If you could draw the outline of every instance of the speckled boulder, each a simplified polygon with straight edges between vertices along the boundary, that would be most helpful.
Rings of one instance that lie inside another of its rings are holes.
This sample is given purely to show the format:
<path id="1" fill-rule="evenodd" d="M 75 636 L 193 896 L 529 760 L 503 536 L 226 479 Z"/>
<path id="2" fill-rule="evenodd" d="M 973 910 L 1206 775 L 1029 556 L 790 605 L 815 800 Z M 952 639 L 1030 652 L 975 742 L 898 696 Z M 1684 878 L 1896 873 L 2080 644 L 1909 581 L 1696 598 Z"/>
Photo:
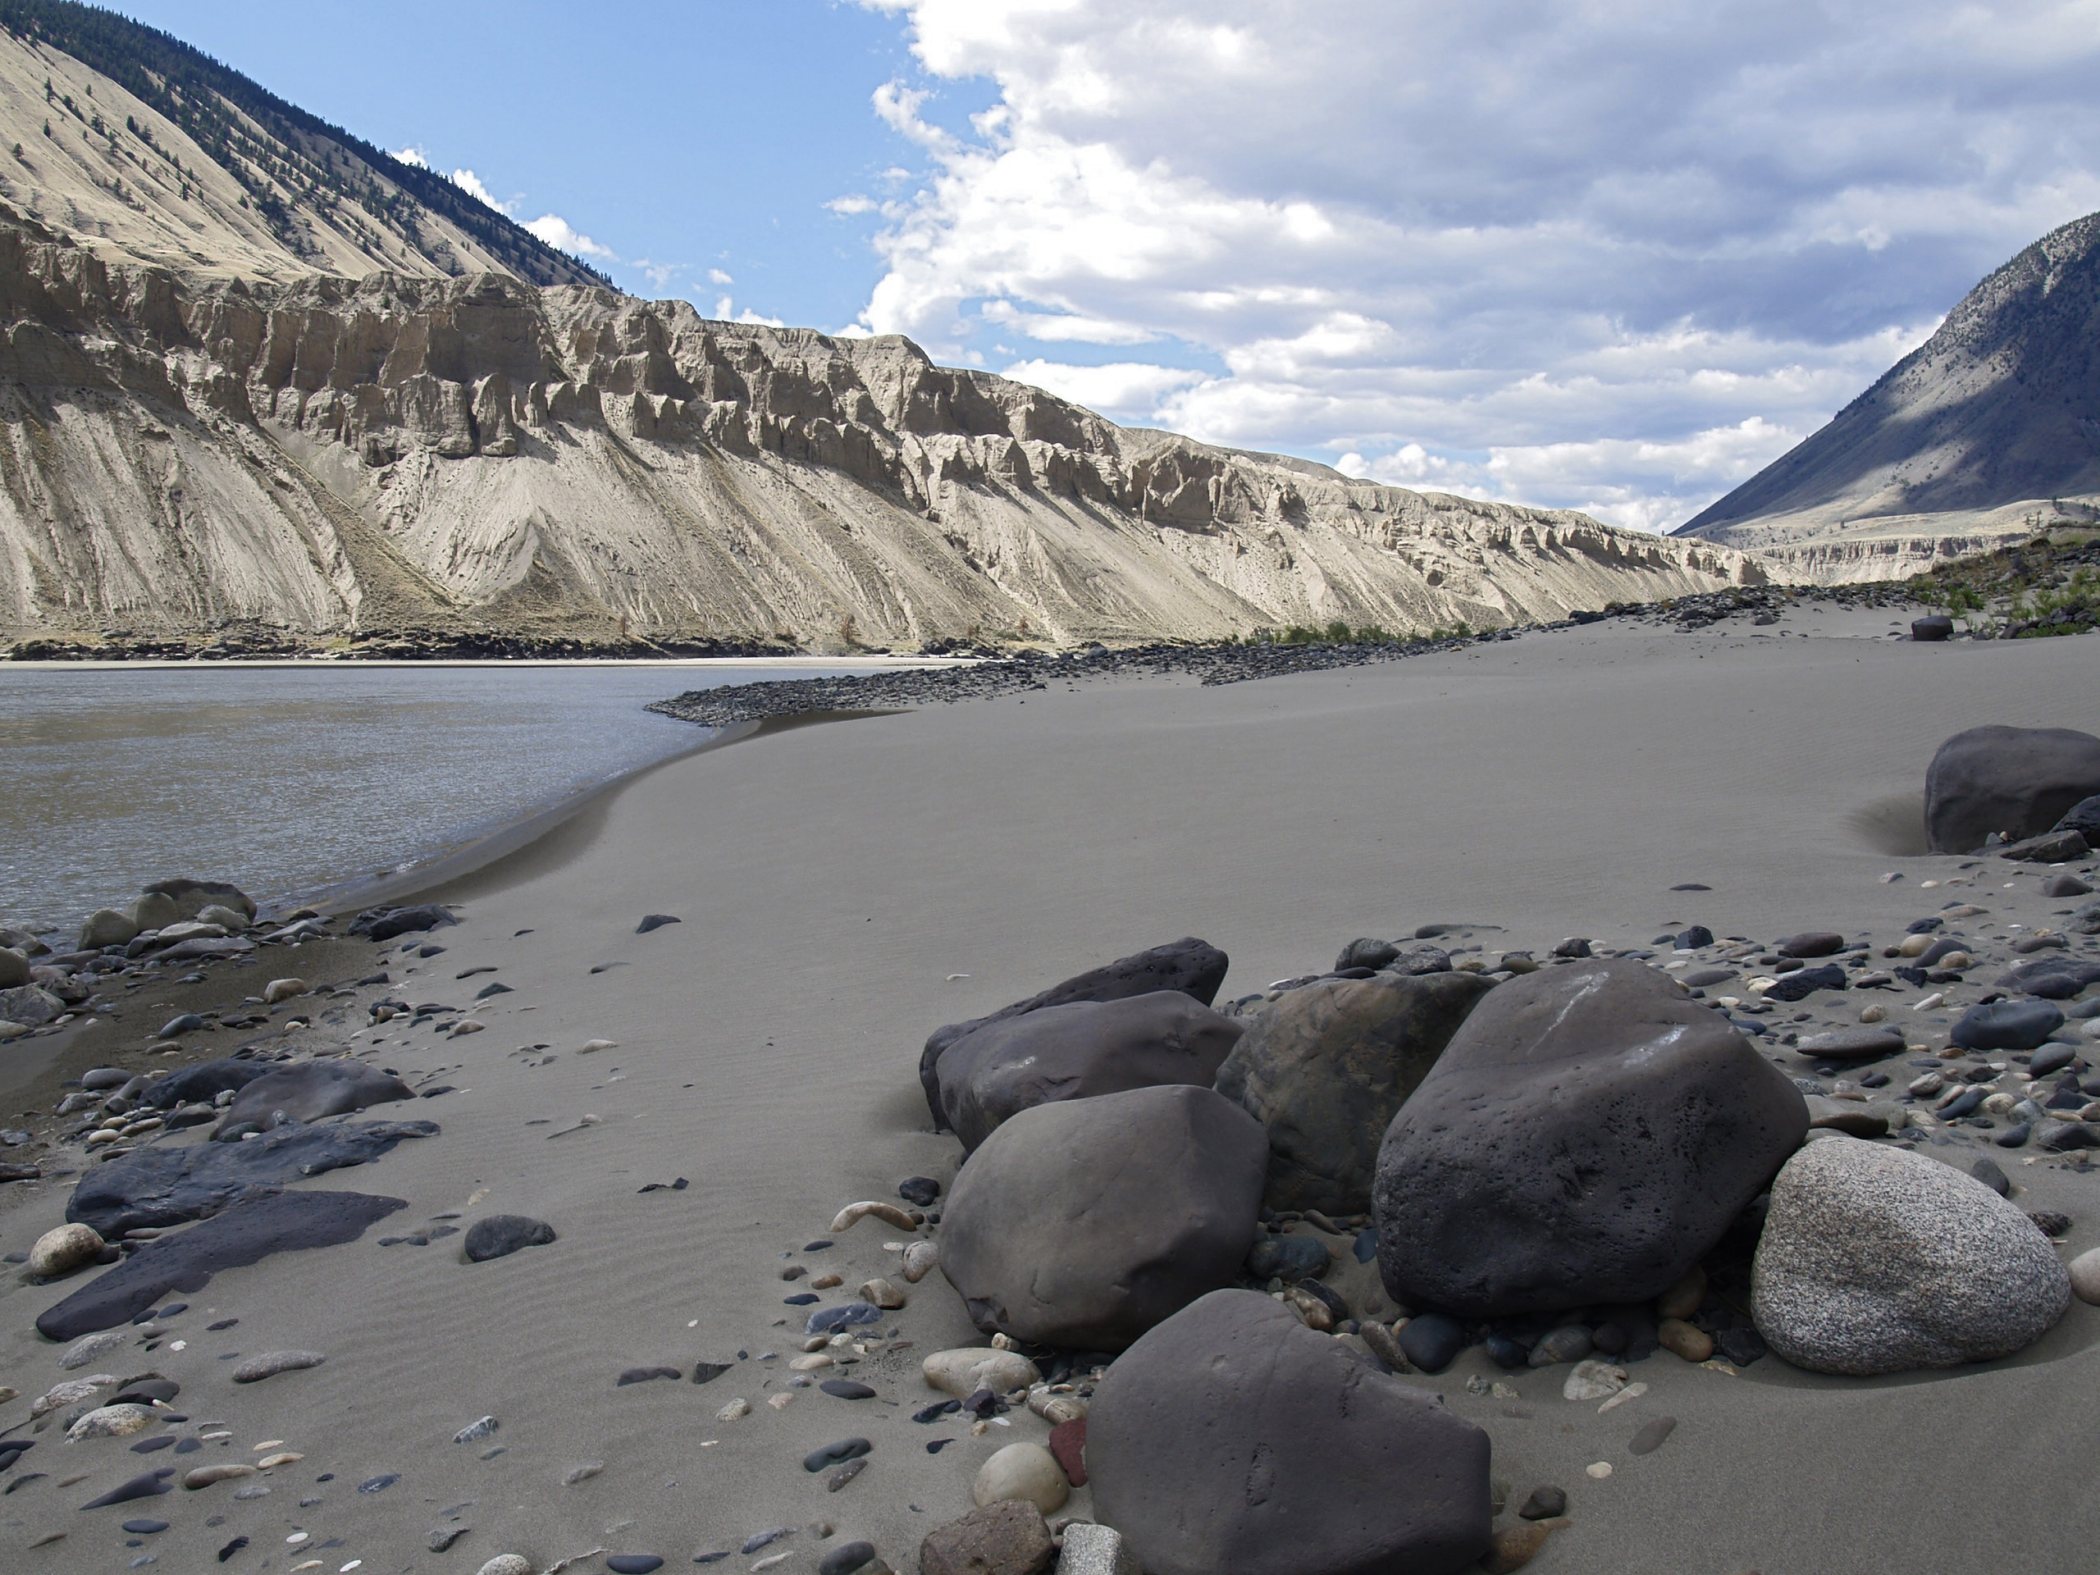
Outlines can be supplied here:
<path id="1" fill-rule="evenodd" d="M 1994 833 L 2016 841 L 2044 833 L 2083 799 L 2100 793 L 2100 737 L 2066 728 L 2032 729 L 1993 725 L 1969 729 L 1948 739 L 1935 754 L 1926 772 L 1925 805 L 1929 848 L 1938 853 L 1974 852 Z"/>
<path id="2" fill-rule="evenodd" d="M 1088 1413 L 1087 1462 L 1095 1514 L 1118 1531 L 1149 1575 L 1450 1575 L 1472 1564 L 1489 1546 L 1491 1513 L 1490 1442 L 1483 1430 L 1447 1411 L 1438 1396 L 1390 1377 L 1345 1343 L 1314 1332 L 1283 1306 L 1256 1292 L 1223 1289 L 1201 1299 L 1142 1338 L 1111 1366 Z"/>
<path id="3" fill-rule="evenodd" d="M 1809 1118 L 1801 1093 L 1724 1018 L 1656 970 L 1627 959 L 1589 959 L 1501 984 L 1477 1006 L 1391 1124 L 1380 1153 L 1374 1195 L 1381 1275 L 1403 1304 L 1479 1318 L 1646 1300 L 1660 1294 L 1704 1255 L 1804 1138 Z"/>
<path id="4" fill-rule="evenodd" d="M 1172 1085 L 1036 1106 L 1003 1123 L 966 1161 L 951 1187 L 941 1226 L 940 1265 L 979 1328 L 1033 1342 L 1094 1350 L 1118 1350 L 1204 1293 L 1234 1282 L 1254 1240 L 1267 1148 L 1262 1129 L 1245 1112 L 1207 1087 Z"/>
<path id="5" fill-rule="evenodd" d="M 1384 972 L 1365 979 L 1323 979 L 1286 992 L 1252 1016 L 1246 1033 L 1218 1071 L 1216 1087 L 1264 1124 L 1270 1149 L 1265 1200 L 1272 1209 L 1355 1213 L 1368 1209 L 1379 1148 L 1391 1119 L 1433 1065 L 1465 1017 L 1494 985 L 1471 972 L 1443 972 L 1412 976 Z"/>
<path id="6" fill-rule="evenodd" d="M 1040 1104 L 1171 1084 L 1209 1085 L 1245 1029 L 1180 991 L 1156 991 L 1115 1001 L 1068 1003 L 988 1023 L 949 1045 L 936 1066 L 946 1122 L 970 1151 L 1013 1114 Z"/>
<path id="7" fill-rule="evenodd" d="M 2051 1243 L 2023 1212 L 1985 1185 L 1937 1160 L 1890 1146 L 1832 1137 L 1805 1146 L 1778 1174 L 1753 1269 L 1752 1314 L 1758 1331 L 1774 1351 L 1797 1366 L 1830 1373 L 1872 1375 L 1990 1360 L 2017 1352 L 2051 1329 L 2072 1299 L 2069 1276 Z"/>
<path id="8" fill-rule="evenodd" d="M 946 1126 L 937 1069 L 944 1052 L 960 1038 L 988 1024 L 1017 1017 L 1043 1008 L 1079 1002 L 1106 1002 L 1163 990 L 1179 991 L 1207 1007 L 1213 1002 L 1229 966 L 1226 954 L 1198 938 L 1188 937 L 1118 959 L 1069 979 L 985 1016 L 936 1029 L 923 1046 L 919 1076 L 937 1129 Z"/>

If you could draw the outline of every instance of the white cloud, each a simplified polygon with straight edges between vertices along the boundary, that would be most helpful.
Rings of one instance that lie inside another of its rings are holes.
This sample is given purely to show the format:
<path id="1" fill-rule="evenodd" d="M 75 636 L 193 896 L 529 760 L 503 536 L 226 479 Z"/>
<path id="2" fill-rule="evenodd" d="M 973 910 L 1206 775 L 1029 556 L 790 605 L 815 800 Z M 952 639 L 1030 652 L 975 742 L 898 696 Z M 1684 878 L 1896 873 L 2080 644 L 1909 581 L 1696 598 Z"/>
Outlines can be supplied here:
<path id="1" fill-rule="evenodd" d="M 707 273 L 708 282 L 719 287 L 727 287 L 734 283 L 733 277 L 726 271 L 718 267 L 711 267 Z"/>
<path id="2" fill-rule="evenodd" d="M 1594 509 L 1627 524 L 1671 524 L 1687 517 L 1829 417 L 1914 343 L 1984 273 L 2054 226 L 2100 207 L 2100 168 L 2086 108 L 2100 55 L 2100 2 L 2062 0 L 1988 9 L 1958 0 L 1775 1 L 1717 7 L 1696 26 L 1659 25 L 1651 8 L 1619 4 L 1529 10 L 1378 0 L 859 0 L 904 22 L 921 75 L 884 84 L 873 108 L 925 166 L 887 205 L 874 242 L 883 265 L 860 326 L 910 334 L 950 360 L 1011 340 L 1175 347 L 1110 369 L 1020 362 L 1074 397 L 1221 442 L 1357 460 L 1379 477 Z M 929 123 L 933 94 L 966 77 L 987 82 L 994 102 L 959 133 Z M 1202 376 L 1157 362 L 1221 366 Z"/>
<path id="3" fill-rule="evenodd" d="M 469 168 L 459 168 L 452 172 L 450 178 L 452 183 L 471 196 L 497 212 L 507 215 L 511 214 L 515 204 L 501 201 L 493 195 L 474 171 Z"/>
<path id="4" fill-rule="evenodd" d="M 674 279 L 685 270 L 685 264 L 661 263 L 645 258 L 635 258 L 630 266 L 647 278 L 652 288 L 660 292 L 666 290 Z"/>
<path id="5" fill-rule="evenodd" d="M 574 256 L 607 261 L 618 261 L 613 251 L 573 228 L 565 219 L 553 214 L 544 214 L 522 226 L 530 233 L 547 245 Z"/>
<path id="6" fill-rule="evenodd" d="M 1200 373 L 1140 363 L 1116 363 L 1089 366 L 1065 364 L 1030 358 L 1006 366 L 1001 374 L 1010 379 L 1038 387 L 1088 408 L 1132 424 L 1148 424 L 1165 395 L 1202 379 Z"/>
<path id="7" fill-rule="evenodd" d="M 863 194 L 848 194 L 827 201 L 824 205 L 826 209 L 837 215 L 844 217 L 858 216 L 877 211 L 879 204 L 873 199 Z"/>
<path id="8" fill-rule="evenodd" d="M 391 152 L 389 156 L 401 164 L 420 169 L 428 169 L 432 167 L 429 157 L 421 148 L 411 145 Z"/>

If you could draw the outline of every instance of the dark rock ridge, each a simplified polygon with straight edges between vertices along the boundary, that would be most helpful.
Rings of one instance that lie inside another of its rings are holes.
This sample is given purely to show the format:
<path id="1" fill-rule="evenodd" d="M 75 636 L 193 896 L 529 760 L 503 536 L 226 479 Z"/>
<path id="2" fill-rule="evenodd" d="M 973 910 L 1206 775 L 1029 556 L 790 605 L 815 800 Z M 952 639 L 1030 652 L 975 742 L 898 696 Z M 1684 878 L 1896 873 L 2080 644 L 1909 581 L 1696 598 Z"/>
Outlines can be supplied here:
<path id="1" fill-rule="evenodd" d="M 1497 986 L 1470 1015 L 1392 1123 L 1379 1155 L 1375 1191 L 1381 1277 L 1392 1294 L 1407 1304 L 1480 1318 L 1648 1300 L 1697 1263 L 1803 1139 L 1809 1121 L 1801 1093 L 1723 1017 L 1641 962 L 1601 958 L 1534 973 Z"/>
<path id="2" fill-rule="evenodd" d="M 217 1214 L 235 1204 L 271 1194 L 302 1178 L 373 1161 L 403 1140 L 437 1135 L 436 1123 L 417 1121 L 282 1126 L 249 1142 L 141 1148 L 88 1172 L 75 1188 L 66 1208 L 67 1221 L 86 1223 L 107 1239 L 136 1228 L 164 1228 Z"/>
<path id="3" fill-rule="evenodd" d="M 1257 1293 L 1222 1289 L 1202 1298 L 1140 1339 L 1108 1369 L 1088 1414 L 1086 1458 L 1096 1515 L 1117 1529 L 1149 1575 L 1454 1575 L 1487 1551 L 1491 1516 L 1489 1435 L 1445 1409 L 1438 1396 L 1384 1375 L 1364 1356 L 1304 1326 L 1287 1308 Z"/>
<path id="4" fill-rule="evenodd" d="M 173 1292 L 196 1293 L 220 1270 L 252 1264 L 278 1252 L 319 1248 L 355 1240 L 374 1222 L 406 1206 L 404 1200 L 346 1192 L 302 1191 L 249 1200 L 174 1234 L 146 1243 L 128 1258 L 36 1317 L 36 1328 L 47 1338 L 58 1342 L 123 1324 Z"/>

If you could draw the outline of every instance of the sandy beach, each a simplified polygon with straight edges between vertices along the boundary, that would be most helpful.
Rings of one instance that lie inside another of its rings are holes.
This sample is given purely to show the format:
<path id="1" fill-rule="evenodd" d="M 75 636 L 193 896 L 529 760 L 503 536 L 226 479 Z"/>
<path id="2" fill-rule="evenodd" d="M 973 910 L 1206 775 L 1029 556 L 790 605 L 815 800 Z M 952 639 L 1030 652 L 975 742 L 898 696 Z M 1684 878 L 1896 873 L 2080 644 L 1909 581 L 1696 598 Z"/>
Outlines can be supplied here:
<path id="1" fill-rule="evenodd" d="M 842 1206 L 957 1171 L 960 1145 L 933 1130 L 915 1073 L 924 1037 L 1117 956 L 1193 934 L 1231 955 L 1221 1003 L 1327 967 L 1349 940 L 1453 925 L 1439 945 L 1547 954 L 1567 936 L 1635 949 L 1694 924 L 1755 941 L 1824 928 L 1881 948 L 1959 893 L 1989 938 L 2062 922 L 2038 867 L 1925 854 L 1919 805 L 1926 764 L 1944 737 L 1984 722 L 2100 730 L 2089 640 L 1916 645 L 1887 639 L 1895 615 L 1810 606 L 1774 628 L 1595 625 L 1375 666 L 1212 688 L 1168 680 L 1097 683 L 898 714 L 784 727 L 657 767 L 425 899 L 457 904 L 458 926 L 373 947 L 334 940 L 213 975 L 226 1001 L 290 973 L 328 987 L 386 969 L 390 981 L 293 1003 L 314 1020 L 267 1043 L 358 1056 L 437 1096 L 370 1113 L 438 1122 L 441 1133 L 299 1187 L 383 1194 L 406 1205 L 356 1241 L 220 1272 L 178 1316 L 72 1374 L 32 1321 L 85 1279 L 36 1286 L 15 1266 L 0 1281 L 1 1430 L 36 1438 L 0 1496 L 0 1563 L 15 1571 L 121 1569 L 150 1554 L 164 1570 L 243 1570 L 475 1571 L 500 1551 L 593 1571 L 621 1552 L 804 1575 L 853 1539 L 909 1572 L 926 1532 L 967 1512 L 977 1464 L 1048 1425 L 1018 1408 L 973 1437 L 967 1415 L 920 1424 L 922 1355 L 984 1340 L 939 1272 L 914 1285 L 850 1373 L 876 1393 L 853 1401 L 794 1384 L 804 1317 L 784 1268 L 844 1277 L 825 1305 L 896 1269 L 903 1232 L 868 1218 L 813 1251 Z M 2100 1309 L 2078 1303 L 2042 1341 L 2009 1360 L 1893 1379 L 1825 1378 L 1768 1358 L 1725 1373 L 1660 1352 L 1635 1368 L 1648 1391 L 1608 1411 L 1562 1398 L 1563 1369 L 1501 1372 L 1476 1347 L 1424 1384 L 1488 1432 L 1511 1509 L 1540 1483 L 1566 1490 L 1569 1517 L 1529 1567 L 1552 1574 L 2068 1570 L 2088 1564 L 2100 1510 L 2076 1485 L 2100 1363 Z M 225 1432 L 182 1458 L 29 1429 L 29 1403 L 62 1378 L 153 1371 L 181 1384 L 174 1433 Z M 7 1098 L 9 1125 L 51 1109 L 86 1068 L 139 1052 L 182 991 L 155 985 L 117 1022 L 75 1036 Z M 2071 1156 L 2002 1151 L 2019 1207 L 2069 1215 L 2065 1256 L 2100 1244 L 2100 1179 Z M 154 1465 L 258 1460 L 259 1450 L 303 1457 L 255 1478 L 88 1512 L 78 1506 Z M 549 1221 L 559 1239 L 494 1262 L 462 1262 L 459 1237 L 379 1243 L 503 1212 Z M 0 1187 L 0 1248 L 18 1253 L 63 1218 L 67 1180 Z M 1928 1037 L 1984 989 L 1984 969 L 1923 1015 L 1907 985 L 1873 998 Z M 873 1444 L 864 1470 L 833 1492 L 803 1457 L 855 1435 Z M 288 1348 L 325 1354 L 321 1365 L 235 1386 L 237 1359 Z M 458 1034 L 459 1015 L 368 1021 L 379 998 L 460 1007 L 481 1030 Z M 1658 1415 L 1678 1421 L 1662 1449 L 1634 1457 L 1628 1439 Z M 186 1041 L 186 1059 L 255 1039 L 231 1030 Z M 1828 1022 L 1856 1021 L 1860 1000 L 1812 1002 Z M 662 1365 L 680 1377 L 620 1384 L 623 1372 Z M 1809 1063 L 1761 1043 L 1793 1075 Z M 134 1514 L 168 1529 L 125 1534 Z"/>

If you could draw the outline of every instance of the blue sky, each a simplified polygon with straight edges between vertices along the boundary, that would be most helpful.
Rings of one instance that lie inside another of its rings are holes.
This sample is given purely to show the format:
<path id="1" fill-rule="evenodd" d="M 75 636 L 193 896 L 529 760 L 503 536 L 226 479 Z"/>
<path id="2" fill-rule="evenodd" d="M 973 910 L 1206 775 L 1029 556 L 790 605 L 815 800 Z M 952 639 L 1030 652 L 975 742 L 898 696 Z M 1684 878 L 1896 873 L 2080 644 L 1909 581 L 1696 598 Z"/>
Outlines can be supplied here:
<path id="1" fill-rule="evenodd" d="M 1807 435 L 1924 337 L 1977 279 L 2052 228 L 2100 208 L 2100 0 L 1713 0 L 1691 9 L 1637 0 L 657 0 L 557 4 L 368 0 L 312 29 L 316 7 L 252 0 L 117 0 L 121 8 L 216 55 L 282 95 L 390 150 L 407 149 L 580 248 L 626 289 L 831 331 L 908 332 L 938 358 L 1021 377 L 1127 421 L 1307 456 L 1400 485 L 1571 508 L 1647 529 L 1676 525 Z"/>

